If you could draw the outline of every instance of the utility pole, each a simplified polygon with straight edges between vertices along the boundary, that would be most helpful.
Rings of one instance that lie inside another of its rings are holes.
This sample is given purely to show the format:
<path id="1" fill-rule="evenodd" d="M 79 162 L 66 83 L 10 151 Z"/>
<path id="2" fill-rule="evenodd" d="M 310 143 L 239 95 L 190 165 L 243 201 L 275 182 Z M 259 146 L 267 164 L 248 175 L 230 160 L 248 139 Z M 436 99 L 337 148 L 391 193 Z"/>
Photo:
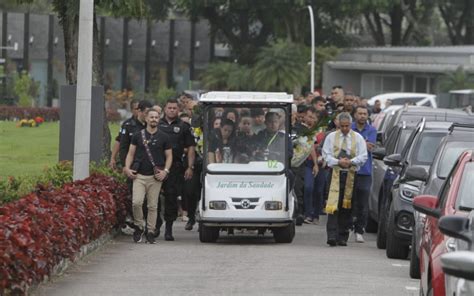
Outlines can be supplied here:
<path id="1" fill-rule="evenodd" d="M 311 86 L 311 90 L 309 91 L 313 92 L 314 90 L 315 70 L 315 34 L 313 9 L 312 9 L 311 5 L 308 5 L 307 7 L 309 11 L 311 28 L 311 80 L 310 84 Z"/>
<path id="2" fill-rule="evenodd" d="M 90 147 L 91 111 L 92 80 L 93 40 L 93 22 L 94 0 L 80 0 L 79 29 L 78 52 L 78 59 L 77 82 L 75 123 L 74 146 L 74 153 L 73 180 L 81 180 L 89 177 Z"/>

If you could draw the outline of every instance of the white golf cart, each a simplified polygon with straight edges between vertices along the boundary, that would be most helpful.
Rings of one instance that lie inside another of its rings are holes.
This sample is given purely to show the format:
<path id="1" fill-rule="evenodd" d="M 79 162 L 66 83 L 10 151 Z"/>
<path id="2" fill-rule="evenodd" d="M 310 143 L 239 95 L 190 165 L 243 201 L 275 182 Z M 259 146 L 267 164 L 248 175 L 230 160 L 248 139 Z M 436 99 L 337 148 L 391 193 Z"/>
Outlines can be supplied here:
<path id="1" fill-rule="evenodd" d="M 197 219 L 200 227 L 199 234 L 200 242 L 216 242 L 221 231 L 227 231 L 230 235 L 236 230 L 256 230 L 260 236 L 270 229 L 277 243 L 291 243 L 295 235 L 294 212 L 295 199 L 290 187 L 290 154 L 291 140 L 289 136 L 292 96 L 285 93 L 239 92 L 211 92 L 201 95 L 200 100 L 203 104 L 203 127 L 204 145 L 203 186 Z M 258 128 L 262 129 L 255 135 L 238 137 L 234 132 L 239 128 L 235 126 L 230 137 L 225 118 L 221 118 L 221 127 L 215 128 L 214 117 L 230 112 L 229 110 L 237 111 L 239 116 L 245 116 L 249 121 L 249 114 L 265 116 L 265 122 Z"/>

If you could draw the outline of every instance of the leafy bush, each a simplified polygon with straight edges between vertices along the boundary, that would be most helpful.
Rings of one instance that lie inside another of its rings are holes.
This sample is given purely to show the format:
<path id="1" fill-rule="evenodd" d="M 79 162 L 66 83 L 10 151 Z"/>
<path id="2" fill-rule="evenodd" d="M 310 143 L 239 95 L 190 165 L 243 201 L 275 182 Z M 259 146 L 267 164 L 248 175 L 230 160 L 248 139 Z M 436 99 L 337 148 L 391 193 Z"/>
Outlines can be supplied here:
<path id="1" fill-rule="evenodd" d="M 14 76 L 14 87 L 13 85 L 14 94 L 18 97 L 19 101 L 19 105 L 23 107 L 31 107 L 33 101 L 39 94 L 39 87 L 40 83 L 36 81 L 30 76 L 28 72 L 23 71 L 19 74 Z"/>
<path id="2" fill-rule="evenodd" d="M 117 181 L 112 177 L 97 175 L 93 175 L 85 180 L 66 184 L 61 188 L 39 185 L 36 191 L 18 200 L 0 207 L 0 263 L 0 295 L 11 295 L 26 294 L 29 286 L 42 281 L 62 259 L 68 258 L 72 260 L 81 247 L 107 233 L 115 226 L 122 225 L 125 220 L 125 200 L 127 193 L 126 185 Z"/>
<path id="3" fill-rule="evenodd" d="M 177 92 L 173 88 L 169 88 L 163 87 L 159 89 L 156 95 L 156 99 L 155 100 L 159 105 L 164 106 L 164 105 L 168 99 L 173 98 L 177 96 Z"/>
<path id="4" fill-rule="evenodd" d="M 29 176 L 9 177 L 5 179 L 0 179 L 0 205 L 16 200 L 42 187 L 61 188 L 64 184 L 72 182 L 73 178 L 73 173 L 72 162 L 68 161 L 62 161 L 51 167 L 44 170 L 42 175 L 36 176 Z M 121 183 L 126 183 L 126 177 L 122 174 L 109 168 L 105 163 L 99 164 L 91 163 L 90 168 L 91 174 L 94 174 L 113 177 L 116 180 Z"/>

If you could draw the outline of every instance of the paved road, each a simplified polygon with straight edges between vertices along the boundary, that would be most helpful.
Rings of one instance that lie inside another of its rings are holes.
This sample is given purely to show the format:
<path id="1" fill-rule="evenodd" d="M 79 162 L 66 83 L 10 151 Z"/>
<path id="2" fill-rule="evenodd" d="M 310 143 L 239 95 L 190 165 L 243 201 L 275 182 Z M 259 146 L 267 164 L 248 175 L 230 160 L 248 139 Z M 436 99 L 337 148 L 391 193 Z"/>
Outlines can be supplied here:
<path id="1" fill-rule="evenodd" d="M 348 246 L 331 248 L 326 245 L 324 221 L 319 225 L 307 225 L 297 228 L 297 233 L 293 244 L 275 244 L 269 233 L 263 239 L 249 234 L 236 234 L 234 238 L 225 236 L 215 244 L 203 244 L 199 242 L 196 230 L 189 232 L 183 230 L 185 223 L 179 222 L 175 232 L 176 242 L 164 242 L 161 236 L 155 245 L 133 243 L 131 236 L 120 236 L 73 267 L 64 275 L 45 285 L 36 291 L 35 295 L 102 295 L 301 295 L 418 295 L 418 281 L 408 278 L 408 260 L 390 260 L 386 258 L 385 252 L 376 248 L 374 235 L 366 234 L 367 243 L 359 244 L 351 241 Z"/>

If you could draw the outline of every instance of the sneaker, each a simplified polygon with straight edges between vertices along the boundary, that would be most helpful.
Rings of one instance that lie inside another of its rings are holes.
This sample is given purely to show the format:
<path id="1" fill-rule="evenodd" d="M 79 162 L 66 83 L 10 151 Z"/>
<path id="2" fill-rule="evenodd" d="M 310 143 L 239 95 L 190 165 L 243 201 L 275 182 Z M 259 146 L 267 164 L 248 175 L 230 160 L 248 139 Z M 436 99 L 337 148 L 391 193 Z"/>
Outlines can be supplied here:
<path id="1" fill-rule="evenodd" d="M 313 224 L 313 219 L 312 219 L 308 217 L 307 216 L 304 220 L 304 223 L 307 224 Z"/>
<path id="2" fill-rule="evenodd" d="M 313 219 L 313 220 L 312 224 L 317 225 L 319 225 L 319 219 L 315 219 L 317 218 Z"/>
<path id="3" fill-rule="evenodd" d="M 327 242 L 327 244 L 331 247 L 335 247 L 337 244 L 336 240 L 329 239 Z"/>
<path id="4" fill-rule="evenodd" d="M 133 239 L 135 243 L 138 243 L 142 241 L 143 233 L 144 235 L 144 230 L 142 230 L 138 228 L 136 228 L 134 233 L 133 234 Z"/>
<path id="5" fill-rule="evenodd" d="M 153 244 L 157 243 L 155 241 L 155 237 L 153 232 L 148 232 L 146 235 L 146 239 L 149 244 Z"/>
<path id="6" fill-rule="evenodd" d="M 356 233 L 355 234 L 355 242 L 360 243 L 364 243 L 365 241 L 362 234 Z"/>

